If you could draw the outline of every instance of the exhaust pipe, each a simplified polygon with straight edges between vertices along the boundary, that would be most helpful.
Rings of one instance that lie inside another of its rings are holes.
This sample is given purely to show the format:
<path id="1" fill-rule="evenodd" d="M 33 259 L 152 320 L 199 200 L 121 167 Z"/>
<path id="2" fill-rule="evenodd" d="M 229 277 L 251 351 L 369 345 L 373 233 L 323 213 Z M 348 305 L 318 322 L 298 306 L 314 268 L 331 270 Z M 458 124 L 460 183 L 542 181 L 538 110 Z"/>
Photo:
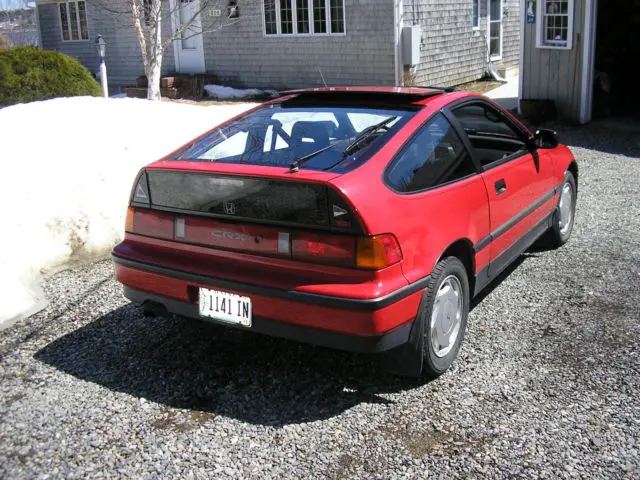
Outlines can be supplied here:
<path id="1" fill-rule="evenodd" d="M 164 305 L 158 302 L 147 300 L 142 303 L 142 309 L 144 317 L 149 318 L 156 317 L 167 318 L 171 316 Z"/>

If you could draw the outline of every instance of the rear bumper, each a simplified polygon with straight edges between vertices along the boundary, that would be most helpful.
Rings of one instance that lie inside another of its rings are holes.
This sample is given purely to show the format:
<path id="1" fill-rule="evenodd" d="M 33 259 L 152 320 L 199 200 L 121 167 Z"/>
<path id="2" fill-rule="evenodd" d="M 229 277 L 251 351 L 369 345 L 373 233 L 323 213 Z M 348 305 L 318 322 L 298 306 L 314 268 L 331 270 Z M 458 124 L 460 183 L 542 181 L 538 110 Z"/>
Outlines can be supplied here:
<path id="1" fill-rule="evenodd" d="M 198 304 L 180 301 L 166 297 L 149 293 L 125 286 L 124 291 L 125 297 L 134 302 L 139 303 L 153 304 L 155 310 L 159 306 L 169 314 L 174 314 L 232 328 L 247 330 L 253 332 L 326 347 L 341 350 L 362 353 L 380 353 L 394 348 L 408 342 L 413 322 L 406 323 L 382 335 L 370 336 L 362 336 L 346 334 L 290 324 L 253 316 L 251 328 L 246 328 L 198 316 Z M 164 314 L 156 310 L 160 315 Z"/>
<path id="2" fill-rule="evenodd" d="M 408 342 L 422 294 L 422 282 L 413 284 L 389 295 L 373 299 L 354 299 L 265 287 L 190 273 L 124 258 L 114 254 L 116 277 L 125 287 L 125 296 L 135 302 L 150 302 L 161 305 L 170 313 L 232 326 L 226 323 L 200 317 L 198 310 L 198 287 L 217 289 L 252 298 L 253 320 L 251 331 L 342 350 L 374 353 L 388 350 Z"/>

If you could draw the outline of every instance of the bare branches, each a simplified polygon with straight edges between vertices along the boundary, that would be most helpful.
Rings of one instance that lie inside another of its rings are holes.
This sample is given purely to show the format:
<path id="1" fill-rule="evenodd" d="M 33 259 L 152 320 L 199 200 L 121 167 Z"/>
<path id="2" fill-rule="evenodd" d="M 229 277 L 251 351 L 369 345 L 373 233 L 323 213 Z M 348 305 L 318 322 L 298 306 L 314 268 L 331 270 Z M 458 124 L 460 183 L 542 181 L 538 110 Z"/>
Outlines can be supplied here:
<path id="1" fill-rule="evenodd" d="M 104 13 L 112 16 L 115 21 L 125 20 L 129 26 L 134 29 L 142 54 L 145 72 L 149 80 L 148 98 L 155 99 L 160 97 L 159 88 L 161 67 L 164 52 L 176 41 L 185 41 L 202 34 L 214 32 L 239 22 L 240 18 L 231 18 L 230 7 L 264 0 L 238 0 L 234 2 L 227 0 L 91 0 L 92 5 L 98 6 Z M 165 21 L 170 21 L 170 28 L 163 27 Z M 214 16 L 209 13 L 219 10 L 219 15 Z"/>
<path id="2" fill-rule="evenodd" d="M 143 32 L 141 22 L 141 18 L 139 5 L 136 0 L 129 0 L 130 10 L 132 16 L 134 29 L 139 42 L 142 54 L 145 70 L 148 68 L 148 61 L 147 40 Z"/>

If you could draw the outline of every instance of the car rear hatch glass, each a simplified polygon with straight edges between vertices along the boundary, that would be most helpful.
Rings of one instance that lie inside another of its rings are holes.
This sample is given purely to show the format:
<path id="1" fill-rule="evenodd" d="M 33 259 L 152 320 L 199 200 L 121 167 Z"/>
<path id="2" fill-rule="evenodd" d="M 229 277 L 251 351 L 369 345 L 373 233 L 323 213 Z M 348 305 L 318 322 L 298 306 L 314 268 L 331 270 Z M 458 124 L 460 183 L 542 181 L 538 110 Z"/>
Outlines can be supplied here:
<path id="1" fill-rule="evenodd" d="M 420 109 L 403 96 L 391 97 L 393 101 L 386 99 L 387 105 L 369 97 L 355 101 L 342 96 L 317 98 L 303 95 L 267 105 L 247 113 L 209 132 L 166 159 L 171 161 L 212 162 L 223 164 L 244 164 L 256 166 L 287 167 L 297 160 L 311 155 L 300 168 L 312 170 L 334 170 L 346 163 L 355 168 L 369 158 Z M 376 129 L 359 148 L 347 150 L 352 143 L 368 132 L 368 128 L 382 122 L 384 128 Z"/>
<path id="2" fill-rule="evenodd" d="M 141 171 L 132 194 L 132 206 L 245 222 L 359 232 L 359 226 L 346 202 L 330 187 L 325 184 L 272 178 L 211 173 L 150 169 Z"/>
<path id="3" fill-rule="evenodd" d="M 306 224 L 319 227 L 328 226 L 327 189 L 325 185 L 302 182 L 284 181 L 266 178 L 233 176 L 197 173 L 150 170 L 147 174 L 151 198 L 152 207 L 214 216 L 282 224 Z"/>

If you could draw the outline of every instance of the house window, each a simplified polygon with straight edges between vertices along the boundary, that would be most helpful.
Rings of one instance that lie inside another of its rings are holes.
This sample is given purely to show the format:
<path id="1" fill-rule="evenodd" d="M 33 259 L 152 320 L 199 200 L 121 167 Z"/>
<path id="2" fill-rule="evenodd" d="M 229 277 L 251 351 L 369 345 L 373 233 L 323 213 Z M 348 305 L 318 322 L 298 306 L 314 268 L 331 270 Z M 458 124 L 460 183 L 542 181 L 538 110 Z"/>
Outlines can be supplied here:
<path id="1" fill-rule="evenodd" d="M 537 34 L 537 44 L 538 48 L 547 48 L 568 49 L 572 49 L 574 0 L 542 0 L 538 2 L 538 10 L 539 24 Z"/>
<path id="2" fill-rule="evenodd" d="M 86 1 L 70 1 L 57 4 L 59 8 L 62 36 L 63 40 L 68 41 L 74 41 L 89 40 L 86 12 Z"/>
<path id="3" fill-rule="evenodd" d="M 275 35 L 278 33 L 276 12 L 277 10 L 276 0 L 265 0 L 264 5 L 264 10 L 265 32 L 268 35 Z"/>
<path id="4" fill-rule="evenodd" d="M 343 0 L 330 0 L 330 9 L 331 31 L 333 33 L 344 33 L 344 7 Z"/>
<path id="5" fill-rule="evenodd" d="M 313 0 L 313 21 L 314 33 L 327 33 L 326 12 L 326 0 Z"/>
<path id="6" fill-rule="evenodd" d="M 265 35 L 274 35 L 345 34 L 345 23 L 344 0 L 263 0 Z"/>
<path id="7" fill-rule="evenodd" d="M 294 32 L 293 18 L 292 1 L 294 0 L 280 0 L 281 31 L 282 34 L 293 34 Z"/>
<path id="8" fill-rule="evenodd" d="M 297 20 L 297 34 L 306 34 L 310 33 L 310 14 L 309 5 L 306 0 L 297 0 L 296 4 Z"/>
<path id="9" fill-rule="evenodd" d="M 479 21 L 479 0 L 472 0 L 472 28 L 475 29 L 479 29 L 480 26 Z"/>

